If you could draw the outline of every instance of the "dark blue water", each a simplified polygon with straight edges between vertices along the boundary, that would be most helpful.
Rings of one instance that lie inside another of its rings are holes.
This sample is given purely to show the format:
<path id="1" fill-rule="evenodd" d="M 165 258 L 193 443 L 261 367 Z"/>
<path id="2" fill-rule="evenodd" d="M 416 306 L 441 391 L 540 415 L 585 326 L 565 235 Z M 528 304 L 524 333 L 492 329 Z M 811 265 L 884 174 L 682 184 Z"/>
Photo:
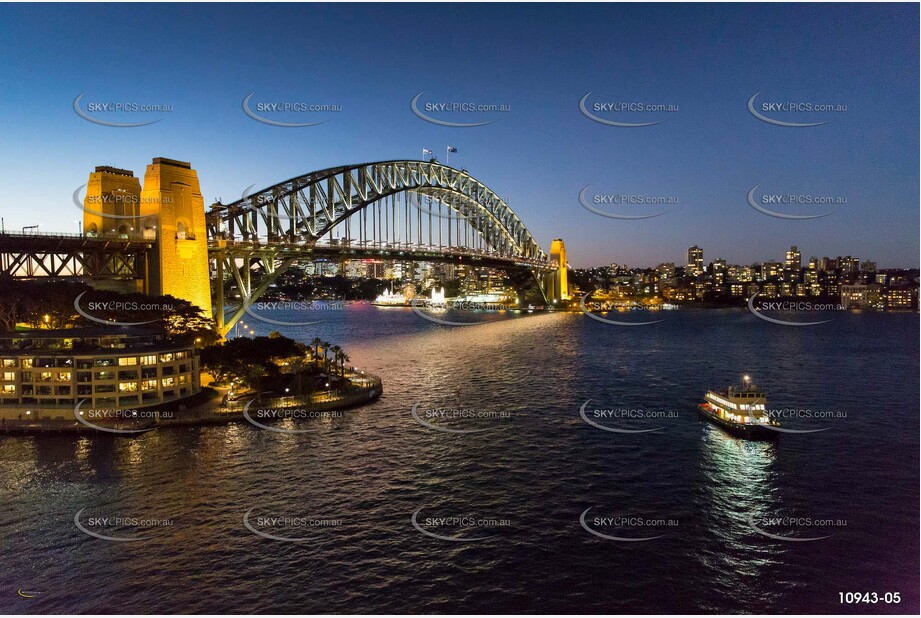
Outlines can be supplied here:
<path id="1" fill-rule="evenodd" d="M 465 327 L 439 327 L 405 310 L 358 305 L 322 316 L 322 325 L 281 330 L 307 340 L 318 334 L 345 347 L 353 364 L 383 377 L 386 394 L 376 403 L 336 418 L 289 422 L 282 427 L 314 429 L 310 434 L 283 434 L 243 425 L 161 430 L 136 438 L 0 437 L 0 610 L 30 612 L 533 612 L 586 613 L 719 612 L 918 613 L 919 332 L 917 315 L 843 314 L 821 327 L 790 328 L 769 324 L 744 311 L 663 311 L 661 324 L 632 328 L 604 325 L 579 314 L 489 315 L 491 323 Z M 832 412 L 834 419 L 788 419 L 783 426 L 825 431 L 784 435 L 774 443 L 743 442 L 697 418 L 695 405 L 707 387 L 737 382 L 745 372 L 768 391 L 770 407 Z M 172 525 L 96 527 L 114 535 L 145 534 L 147 541 L 111 542 L 85 535 L 73 523 L 82 508 L 82 518 L 116 516 L 167 520 Z M 273 534 L 307 539 L 294 543 L 265 539 L 243 527 L 243 514 L 338 521 L 338 526 L 272 528 Z M 581 421 L 579 407 L 590 398 L 588 410 L 621 408 L 663 415 L 656 418 L 604 419 L 606 426 L 661 431 L 615 434 Z M 431 407 L 476 410 L 480 417 L 430 420 L 442 427 L 491 431 L 455 434 L 428 429 L 412 419 L 412 406 Z M 840 592 L 877 592 L 877 604 L 841 605 Z M 439 525 L 435 518 L 469 515 L 478 525 L 462 528 Z M 588 527 L 607 535 L 650 541 L 613 541 L 590 534 L 579 523 L 586 508 Z M 410 523 L 417 510 L 420 528 L 435 535 L 482 540 L 450 541 L 423 534 Z M 614 527 L 594 517 L 641 518 Z M 779 540 L 758 533 L 750 522 L 769 533 L 812 541 Z M 262 334 L 278 327 L 248 320 Z M 774 525 L 770 519 L 797 516 L 798 522 Z M 899 604 L 882 601 L 886 592 L 901 594 Z M 40 593 L 29 599 L 19 598 L 16 589 Z"/>

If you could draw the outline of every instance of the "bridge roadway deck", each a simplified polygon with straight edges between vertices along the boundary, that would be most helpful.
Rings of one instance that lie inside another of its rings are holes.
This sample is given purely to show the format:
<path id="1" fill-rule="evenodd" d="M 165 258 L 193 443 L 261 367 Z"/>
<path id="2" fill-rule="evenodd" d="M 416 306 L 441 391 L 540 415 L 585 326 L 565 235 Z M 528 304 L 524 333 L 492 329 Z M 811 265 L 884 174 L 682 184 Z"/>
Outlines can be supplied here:
<path id="1" fill-rule="evenodd" d="M 305 245 L 285 242 L 209 240 L 209 252 L 214 253 L 224 252 L 227 256 L 245 258 L 259 258 L 270 255 L 278 259 L 292 258 L 341 260 L 346 259 L 375 259 L 404 261 L 436 261 L 495 268 L 515 267 L 551 271 L 556 267 L 548 261 L 510 256 L 501 256 L 490 252 L 461 247 L 437 247 L 406 244 L 354 243 Z"/>
<path id="2" fill-rule="evenodd" d="M 109 252 L 132 253 L 146 251 L 153 246 L 156 240 L 134 237 L 130 238 L 124 235 L 113 235 L 95 236 L 79 234 L 27 234 L 4 232 L 0 232 L 0 252 L 61 253 L 66 253 L 78 251 L 89 253 L 105 253 Z"/>

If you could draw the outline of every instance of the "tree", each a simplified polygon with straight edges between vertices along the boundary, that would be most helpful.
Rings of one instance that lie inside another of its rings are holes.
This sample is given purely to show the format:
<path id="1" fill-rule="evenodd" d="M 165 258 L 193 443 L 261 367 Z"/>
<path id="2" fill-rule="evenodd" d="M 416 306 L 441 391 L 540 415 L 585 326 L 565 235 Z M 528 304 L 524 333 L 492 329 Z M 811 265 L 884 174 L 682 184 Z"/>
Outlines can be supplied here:
<path id="1" fill-rule="evenodd" d="M 316 337 L 310 342 L 314 349 L 313 352 L 314 358 L 319 358 L 319 348 L 323 341 L 318 337 Z"/>
<path id="2" fill-rule="evenodd" d="M 33 328 L 52 328 L 56 329 L 122 323 L 131 323 L 161 330 L 170 340 L 186 344 L 194 342 L 203 346 L 210 345 L 219 339 L 213 320 L 198 307 L 187 301 L 170 296 L 150 296 L 137 293 L 122 294 L 111 291 L 94 289 L 86 283 L 48 279 L 44 280 L 19 280 L 5 278 L 0 284 L 0 323 L 4 330 L 14 330 L 16 323 L 24 323 Z"/>
<path id="3" fill-rule="evenodd" d="M 297 371 L 301 370 L 299 361 L 305 357 L 308 351 L 308 347 L 285 336 L 271 337 L 237 338 L 204 348 L 201 353 L 201 362 L 204 369 L 210 373 L 219 381 L 239 381 L 252 386 L 265 376 L 276 376 L 281 373 L 281 369 L 286 363 Z"/>
<path id="4" fill-rule="evenodd" d="M 0 330 L 10 332 L 15 330 L 19 305 L 19 299 L 16 293 L 16 282 L 12 277 L 6 276 L 0 276 Z"/>

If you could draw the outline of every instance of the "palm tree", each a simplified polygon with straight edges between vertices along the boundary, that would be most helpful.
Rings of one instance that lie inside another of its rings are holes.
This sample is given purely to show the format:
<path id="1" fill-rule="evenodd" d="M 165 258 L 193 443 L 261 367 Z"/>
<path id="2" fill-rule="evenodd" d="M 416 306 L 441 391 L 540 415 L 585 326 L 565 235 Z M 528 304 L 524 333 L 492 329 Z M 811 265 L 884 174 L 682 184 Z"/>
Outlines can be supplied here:
<path id="1" fill-rule="evenodd" d="M 320 345 L 323 351 L 324 364 L 327 371 L 329 370 L 329 362 L 328 353 L 331 349 L 331 343 L 327 341 L 322 341 Z"/>
<path id="2" fill-rule="evenodd" d="M 334 370 L 337 366 L 338 358 L 340 353 L 342 352 L 342 348 L 338 345 L 334 345 L 330 347 L 331 360 L 333 365 Z"/>
<path id="3" fill-rule="evenodd" d="M 334 356 L 334 371 L 339 374 L 339 363 L 341 358 L 344 354 L 340 348 L 339 350 L 335 351 Z"/>
<path id="4" fill-rule="evenodd" d="M 350 359 L 344 351 L 340 349 L 340 350 L 336 352 L 336 359 L 338 363 L 340 376 L 344 377 L 344 371 L 345 363 L 349 361 Z"/>
<path id="5" fill-rule="evenodd" d="M 319 358 L 319 346 L 324 342 L 318 337 L 316 337 L 310 342 L 313 347 L 313 358 Z"/>

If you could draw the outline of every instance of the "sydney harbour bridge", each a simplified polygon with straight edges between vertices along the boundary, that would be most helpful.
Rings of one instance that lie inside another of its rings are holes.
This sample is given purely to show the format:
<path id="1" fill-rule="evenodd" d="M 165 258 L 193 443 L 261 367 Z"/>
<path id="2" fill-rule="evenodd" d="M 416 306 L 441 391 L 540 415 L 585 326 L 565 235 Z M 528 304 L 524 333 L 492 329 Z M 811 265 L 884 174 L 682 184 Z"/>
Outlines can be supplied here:
<path id="1" fill-rule="evenodd" d="M 444 262 L 502 270 L 520 296 L 531 292 L 548 303 L 567 297 L 565 251 L 562 241 L 555 240 L 548 256 L 516 213 L 491 188 L 464 171 L 432 161 L 394 160 L 334 167 L 298 176 L 257 191 L 245 190 L 240 200 L 227 204 L 218 202 L 205 210 L 195 170 L 186 162 L 157 157 L 147 169 L 143 189 L 132 171 L 103 166 L 91 173 L 82 207 L 84 218 L 81 234 L 0 234 L 0 265 L 4 274 L 22 278 L 45 277 L 81 279 L 103 288 L 128 283 L 127 289 L 153 294 L 171 294 L 213 311 L 217 328 L 223 335 L 245 314 L 247 304 L 257 301 L 292 265 L 317 260 L 339 261 L 372 259 L 411 262 Z M 227 307 L 231 296 L 244 300 Z"/>

